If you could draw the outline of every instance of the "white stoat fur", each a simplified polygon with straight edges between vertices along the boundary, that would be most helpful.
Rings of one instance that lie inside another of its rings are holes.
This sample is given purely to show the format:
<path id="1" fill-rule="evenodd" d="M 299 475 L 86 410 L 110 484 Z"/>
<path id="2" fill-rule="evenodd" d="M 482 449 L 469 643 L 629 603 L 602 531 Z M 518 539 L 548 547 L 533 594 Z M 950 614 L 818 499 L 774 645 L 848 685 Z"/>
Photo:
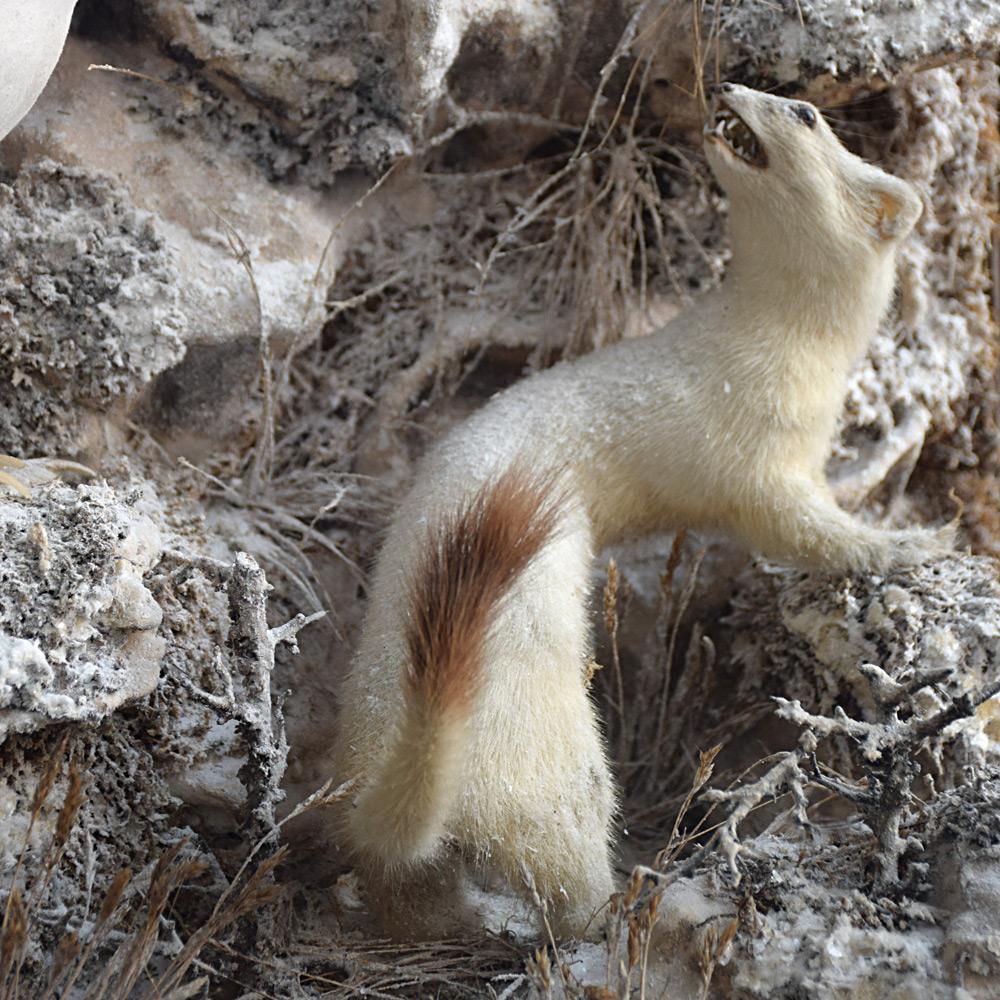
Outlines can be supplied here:
<path id="1" fill-rule="evenodd" d="M 833 570 L 879 570 L 941 550 L 940 537 L 916 530 L 880 531 L 839 509 L 822 472 L 851 367 L 863 352 L 891 301 L 897 247 L 920 215 L 921 203 L 911 186 L 848 153 L 812 106 L 725 84 L 704 142 L 711 167 L 730 197 L 733 256 L 724 284 L 654 335 L 626 341 L 532 376 L 498 396 L 434 448 L 392 523 L 378 561 L 361 645 L 344 687 L 334 754 L 339 777 L 358 779 L 358 795 L 341 813 L 340 834 L 357 857 L 390 932 L 411 937 L 439 932 L 459 859 L 490 866 L 521 887 L 526 868 L 566 933 L 581 933 L 612 890 L 610 827 L 616 800 L 585 678 L 589 644 L 587 597 L 594 551 L 623 536 L 682 527 L 725 530 L 772 559 Z M 729 140 L 747 143 L 749 127 L 767 164 L 739 156 Z M 420 630 L 437 630 L 434 642 L 418 642 Z"/>

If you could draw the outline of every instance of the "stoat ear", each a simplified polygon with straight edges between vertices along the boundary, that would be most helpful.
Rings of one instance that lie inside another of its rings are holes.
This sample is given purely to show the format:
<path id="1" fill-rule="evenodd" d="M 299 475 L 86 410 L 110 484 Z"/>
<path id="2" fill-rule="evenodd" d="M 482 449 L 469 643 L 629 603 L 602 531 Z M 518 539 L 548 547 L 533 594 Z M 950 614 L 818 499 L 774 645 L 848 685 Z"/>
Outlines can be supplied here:
<path id="1" fill-rule="evenodd" d="M 864 196 L 866 216 L 871 226 L 872 234 L 877 242 L 897 241 L 906 236 L 919 218 L 923 209 L 922 203 L 914 188 L 907 182 L 879 171 L 867 184 Z"/>

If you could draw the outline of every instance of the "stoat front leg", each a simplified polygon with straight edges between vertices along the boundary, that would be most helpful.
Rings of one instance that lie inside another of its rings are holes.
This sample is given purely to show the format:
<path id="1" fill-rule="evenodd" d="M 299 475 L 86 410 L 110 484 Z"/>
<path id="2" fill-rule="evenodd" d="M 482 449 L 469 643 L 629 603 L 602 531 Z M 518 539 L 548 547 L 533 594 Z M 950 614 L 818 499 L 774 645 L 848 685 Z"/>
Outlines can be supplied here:
<path id="1" fill-rule="evenodd" d="M 743 533 L 752 546 L 768 557 L 805 567 L 840 572 L 884 572 L 894 567 L 913 565 L 944 555 L 952 545 L 952 529 L 925 530 L 921 529 L 887 530 L 867 525 L 838 507 L 827 484 L 796 475 L 770 483 L 764 497 L 740 518 Z"/>

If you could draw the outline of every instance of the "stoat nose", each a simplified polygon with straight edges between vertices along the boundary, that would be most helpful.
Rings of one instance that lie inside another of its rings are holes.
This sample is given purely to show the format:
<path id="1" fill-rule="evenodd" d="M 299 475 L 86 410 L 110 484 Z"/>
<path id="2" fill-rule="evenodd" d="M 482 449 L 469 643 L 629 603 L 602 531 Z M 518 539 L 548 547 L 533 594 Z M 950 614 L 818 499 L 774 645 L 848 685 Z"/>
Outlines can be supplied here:
<path id="1" fill-rule="evenodd" d="M 710 88 L 710 92 L 714 95 L 729 93 L 733 92 L 735 89 L 735 85 L 731 83 L 726 82 L 722 83 L 716 84 Z"/>

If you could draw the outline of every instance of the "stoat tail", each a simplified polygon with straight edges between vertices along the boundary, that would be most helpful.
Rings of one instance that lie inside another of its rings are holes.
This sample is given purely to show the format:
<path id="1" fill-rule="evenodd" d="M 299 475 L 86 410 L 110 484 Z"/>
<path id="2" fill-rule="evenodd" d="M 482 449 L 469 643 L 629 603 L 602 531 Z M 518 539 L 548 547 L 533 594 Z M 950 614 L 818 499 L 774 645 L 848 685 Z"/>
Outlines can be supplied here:
<path id="1" fill-rule="evenodd" d="M 515 464 L 482 487 L 459 511 L 430 528 L 407 593 L 406 643 L 409 662 L 402 678 L 405 710 L 381 771 L 362 793 L 351 818 L 355 843 L 369 859 L 389 868 L 429 859 L 435 853 L 461 785 L 468 742 L 467 730 L 473 699 L 481 681 L 485 641 L 500 605 L 519 575 L 552 537 L 564 505 L 555 475 L 540 477 Z"/>

